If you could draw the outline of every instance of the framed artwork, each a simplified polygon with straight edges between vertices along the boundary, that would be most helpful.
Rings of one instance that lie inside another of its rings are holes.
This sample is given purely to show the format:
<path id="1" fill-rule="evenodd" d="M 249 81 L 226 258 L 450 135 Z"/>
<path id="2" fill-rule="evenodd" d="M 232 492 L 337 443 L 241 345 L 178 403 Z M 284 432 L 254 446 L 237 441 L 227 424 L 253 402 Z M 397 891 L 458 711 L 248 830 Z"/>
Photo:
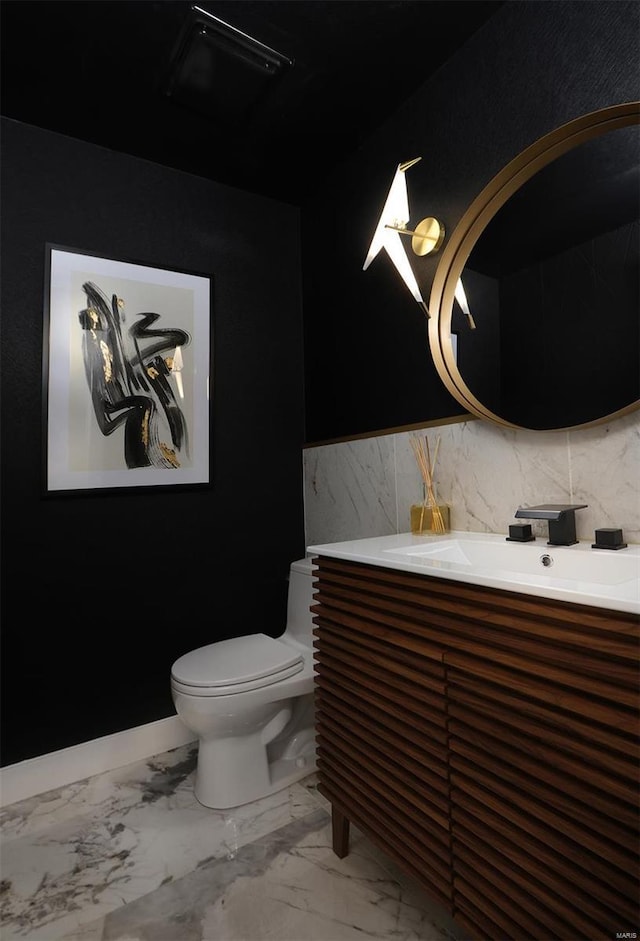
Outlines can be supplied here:
<path id="1" fill-rule="evenodd" d="M 112 492 L 143 488 L 210 486 L 210 402 L 212 350 L 211 311 L 212 280 L 206 275 L 99 256 L 81 250 L 47 244 L 43 360 L 44 439 L 44 487 L 46 494 L 68 494 L 92 491 Z"/>

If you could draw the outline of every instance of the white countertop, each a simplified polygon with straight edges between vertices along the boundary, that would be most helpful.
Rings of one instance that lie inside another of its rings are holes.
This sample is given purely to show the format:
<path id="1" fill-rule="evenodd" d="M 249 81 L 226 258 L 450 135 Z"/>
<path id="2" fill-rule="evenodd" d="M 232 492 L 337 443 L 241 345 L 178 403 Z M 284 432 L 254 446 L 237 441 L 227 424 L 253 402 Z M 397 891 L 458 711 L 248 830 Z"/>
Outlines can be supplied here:
<path id="1" fill-rule="evenodd" d="M 593 549 L 590 542 L 582 541 L 570 547 L 549 546 L 543 537 L 527 543 L 509 542 L 504 535 L 455 531 L 444 535 L 426 536 L 404 533 L 306 547 L 310 557 L 318 555 L 437 577 L 579 604 L 640 614 L 640 545 L 632 545 L 620 550 Z M 547 557 L 548 566 L 543 565 L 542 556 Z"/>

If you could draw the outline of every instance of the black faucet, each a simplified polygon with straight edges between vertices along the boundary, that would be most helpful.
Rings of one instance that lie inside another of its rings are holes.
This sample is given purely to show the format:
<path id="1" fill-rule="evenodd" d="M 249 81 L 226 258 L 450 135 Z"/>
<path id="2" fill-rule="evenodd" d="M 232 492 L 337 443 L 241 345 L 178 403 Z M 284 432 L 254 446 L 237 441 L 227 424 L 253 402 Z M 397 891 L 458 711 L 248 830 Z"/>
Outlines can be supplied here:
<path id="1" fill-rule="evenodd" d="M 534 519 L 544 519 L 549 521 L 549 539 L 547 544 L 553 546 L 569 546 L 577 543 L 575 519 L 575 511 L 589 505 L 546 504 L 527 508 L 519 507 L 515 514 L 515 518 Z"/>

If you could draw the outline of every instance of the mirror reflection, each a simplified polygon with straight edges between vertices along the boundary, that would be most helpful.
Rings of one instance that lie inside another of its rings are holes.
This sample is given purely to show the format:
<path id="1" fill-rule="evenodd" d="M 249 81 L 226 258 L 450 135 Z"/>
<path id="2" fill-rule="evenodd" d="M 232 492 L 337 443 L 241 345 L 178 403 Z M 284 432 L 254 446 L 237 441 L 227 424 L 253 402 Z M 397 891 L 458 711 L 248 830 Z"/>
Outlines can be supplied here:
<path id="1" fill-rule="evenodd" d="M 469 233 L 448 265 L 448 282 L 452 282 L 459 270 L 476 329 L 469 332 L 461 309 L 454 298 L 440 309 L 439 338 L 449 380 L 453 382 L 459 398 L 473 412 L 487 418 L 530 429 L 558 429 L 594 423 L 640 404 L 640 132 L 636 116 L 631 126 L 615 127 L 581 142 L 536 171 L 525 183 L 501 181 L 514 192 L 486 221 L 478 237 Z M 457 333 L 457 351 L 454 358 L 448 339 Z M 467 219 L 470 231 L 479 220 Z"/>

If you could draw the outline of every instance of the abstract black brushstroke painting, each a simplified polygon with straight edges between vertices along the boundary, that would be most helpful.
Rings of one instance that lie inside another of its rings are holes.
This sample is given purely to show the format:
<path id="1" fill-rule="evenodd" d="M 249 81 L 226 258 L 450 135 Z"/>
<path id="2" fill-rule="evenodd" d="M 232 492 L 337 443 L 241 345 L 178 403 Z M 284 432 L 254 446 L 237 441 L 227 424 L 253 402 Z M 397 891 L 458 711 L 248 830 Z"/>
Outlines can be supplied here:
<path id="1" fill-rule="evenodd" d="M 47 246 L 47 307 L 45 321 L 45 491 L 61 493 L 102 489 L 174 486 L 209 485 L 210 298 L 212 281 L 204 275 L 105 258 L 58 246 Z"/>
<path id="2" fill-rule="evenodd" d="M 82 286 L 87 298 L 87 307 L 78 315 L 83 337 L 83 356 L 88 386 L 97 422 L 103 435 L 109 435 L 124 424 L 124 459 L 128 468 L 151 466 L 175 468 L 181 466 L 180 455 L 187 447 L 188 429 L 170 382 L 175 357 L 169 354 L 189 343 L 192 337 L 185 331 L 176 329 L 151 329 L 151 325 L 160 319 L 160 314 L 152 312 L 138 313 L 138 320 L 126 330 L 124 311 L 125 301 L 114 294 L 109 301 L 97 285 L 87 282 Z"/>

